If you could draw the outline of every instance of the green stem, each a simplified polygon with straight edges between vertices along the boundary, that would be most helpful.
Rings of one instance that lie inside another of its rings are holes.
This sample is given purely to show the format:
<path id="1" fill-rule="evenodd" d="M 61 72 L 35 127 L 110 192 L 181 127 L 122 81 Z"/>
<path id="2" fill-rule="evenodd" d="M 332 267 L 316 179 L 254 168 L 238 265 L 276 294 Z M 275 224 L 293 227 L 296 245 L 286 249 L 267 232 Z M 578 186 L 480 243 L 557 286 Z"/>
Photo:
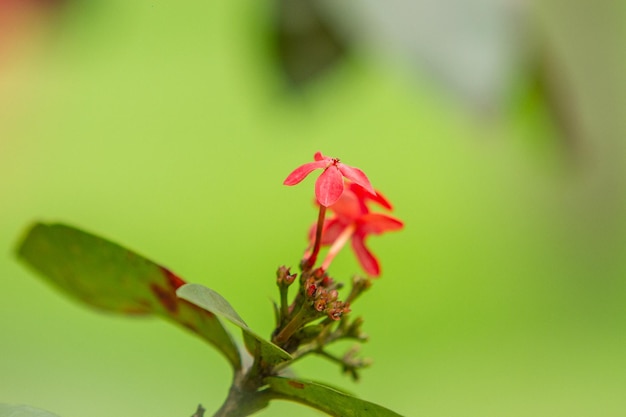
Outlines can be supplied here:
<path id="1" fill-rule="evenodd" d="M 345 361 L 341 358 L 339 358 L 329 353 L 322 349 L 318 349 L 317 351 L 316 349 L 316 353 L 328 359 L 332 362 L 335 362 L 340 364 L 345 365 Z"/>
<path id="2" fill-rule="evenodd" d="M 279 372 L 286 368 L 294 364 L 293 363 L 311 353 L 320 350 L 320 345 L 316 342 L 312 342 L 312 343 L 303 347 L 299 349 L 294 353 L 292 355 L 293 359 L 288 362 L 282 363 L 276 366 L 274 369 L 277 372 Z"/>
<path id="3" fill-rule="evenodd" d="M 307 312 L 305 306 L 302 307 L 285 327 L 273 338 L 272 342 L 279 346 L 283 345 L 290 337 L 306 323 L 307 316 Z"/>
<path id="4" fill-rule="evenodd" d="M 328 345 L 346 336 L 340 328 L 332 332 L 328 332 L 328 328 L 327 328 L 322 331 L 320 337 L 301 347 L 291 354 L 293 358 L 291 361 L 277 365 L 274 369 L 276 372 L 280 372 L 281 370 L 290 366 L 296 361 L 309 354 L 321 352 L 323 347 Z M 333 324 L 332 320 L 329 324 Z"/>
<path id="5" fill-rule="evenodd" d="M 245 417 L 251 415 L 268 406 L 271 395 L 266 391 L 258 391 L 262 384 L 262 378 L 255 378 L 251 381 L 249 377 L 252 367 L 244 374 L 239 372 L 235 376 L 226 399 L 218 411 L 212 417 Z"/>
<path id="6" fill-rule="evenodd" d="M 191 417 L 203 417 L 206 410 L 203 408 L 201 404 L 199 404 L 196 411 Z"/>
<path id="7" fill-rule="evenodd" d="M 247 393 L 244 391 L 237 391 L 236 387 L 232 386 L 230 390 L 228 397 L 219 410 L 215 413 L 213 417 L 245 417 L 251 415 L 268 406 L 269 398 L 265 398 L 262 392 Z"/>
<path id="8" fill-rule="evenodd" d="M 286 286 L 281 286 L 279 292 L 280 290 L 280 314 L 279 325 L 281 325 L 281 327 L 288 316 L 288 308 L 289 310 L 288 301 L 288 287 Z"/>

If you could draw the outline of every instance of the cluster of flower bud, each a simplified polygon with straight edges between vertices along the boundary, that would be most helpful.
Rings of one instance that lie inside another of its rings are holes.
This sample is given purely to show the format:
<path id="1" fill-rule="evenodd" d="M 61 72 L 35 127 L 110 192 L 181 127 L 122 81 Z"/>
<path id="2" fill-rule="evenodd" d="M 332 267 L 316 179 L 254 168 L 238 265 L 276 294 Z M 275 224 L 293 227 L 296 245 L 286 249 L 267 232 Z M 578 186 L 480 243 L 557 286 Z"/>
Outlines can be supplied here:
<path id="1" fill-rule="evenodd" d="M 372 363 L 371 359 L 361 358 L 358 355 L 361 346 L 357 345 L 344 354 L 342 361 L 343 365 L 341 370 L 345 373 L 349 373 L 353 380 L 358 381 L 359 377 L 358 371 L 363 368 L 370 366 Z"/>
<path id="2" fill-rule="evenodd" d="M 317 312 L 326 314 L 331 320 L 339 320 L 343 315 L 351 311 L 348 304 L 338 299 L 338 289 L 341 285 L 328 276 L 322 269 L 317 269 L 308 277 L 304 283 L 305 294 L 307 301 Z"/>
<path id="3" fill-rule="evenodd" d="M 355 339 L 363 342 L 368 340 L 368 336 L 362 332 L 361 328 L 364 322 L 362 317 L 358 317 L 351 321 L 352 322 L 344 321 L 345 325 L 343 326 L 342 331 L 344 337 L 349 338 Z"/>

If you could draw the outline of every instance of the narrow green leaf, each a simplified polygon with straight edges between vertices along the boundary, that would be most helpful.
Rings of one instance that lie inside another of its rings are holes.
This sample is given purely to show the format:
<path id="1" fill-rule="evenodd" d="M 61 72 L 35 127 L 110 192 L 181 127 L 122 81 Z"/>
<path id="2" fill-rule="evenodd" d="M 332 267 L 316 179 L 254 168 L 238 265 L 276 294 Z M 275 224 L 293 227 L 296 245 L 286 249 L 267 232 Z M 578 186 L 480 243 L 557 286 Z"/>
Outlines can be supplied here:
<path id="1" fill-rule="evenodd" d="M 145 315 L 156 314 L 181 325 L 197 334 L 217 348 L 229 361 L 236 370 L 241 367 L 239 352 L 231 336 L 215 315 L 176 297 L 176 289 L 186 282 L 167 269 L 137 254 L 114 243 L 67 225 L 37 223 L 29 229 L 18 249 L 19 258 L 39 273 L 58 289 L 90 306 L 106 311 L 130 315 Z"/>
<path id="2" fill-rule="evenodd" d="M 18 405 L 0 404 L 0 417 L 58 417 L 57 415 L 44 410 L 39 409 L 26 405 Z"/>
<path id="3" fill-rule="evenodd" d="M 261 357 L 269 364 L 274 365 L 293 359 L 291 355 L 276 345 L 266 340 L 250 329 L 244 321 L 229 303 L 218 293 L 208 288 L 198 284 L 185 284 L 176 291 L 179 297 L 188 301 L 213 313 L 221 316 L 229 320 L 242 329 L 245 344 L 250 353 L 254 355 L 260 353 Z"/>
<path id="4" fill-rule="evenodd" d="M 298 402 L 325 412 L 331 416 L 342 417 L 399 417 L 401 415 L 376 404 L 366 401 L 360 399 L 345 393 L 318 383 L 309 381 L 289 378 L 277 377 L 268 377 L 264 381 L 269 384 L 271 391 L 278 394 L 278 398 Z"/>

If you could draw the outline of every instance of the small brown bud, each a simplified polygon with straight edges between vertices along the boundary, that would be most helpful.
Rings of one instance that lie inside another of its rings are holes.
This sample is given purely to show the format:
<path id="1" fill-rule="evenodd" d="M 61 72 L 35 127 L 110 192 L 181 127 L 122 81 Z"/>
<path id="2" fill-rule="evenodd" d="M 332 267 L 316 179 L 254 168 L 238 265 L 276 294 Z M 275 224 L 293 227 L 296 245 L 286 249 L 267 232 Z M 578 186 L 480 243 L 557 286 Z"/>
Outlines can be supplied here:
<path id="1" fill-rule="evenodd" d="M 326 299 L 323 297 L 321 297 L 315 301 L 314 306 L 315 309 L 320 312 L 324 311 L 326 307 L 327 303 Z"/>
<path id="2" fill-rule="evenodd" d="M 290 277 L 290 268 L 287 267 L 283 265 L 279 267 L 276 274 L 277 278 L 277 285 L 280 286 L 286 286 L 290 285 L 290 283 L 288 277 Z M 290 281 L 293 282 L 293 280 Z"/>
<path id="3" fill-rule="evenodd" d="M 314 297 L 317 291 L 317 286 L 314 284 L 309 284 L 307 287 L 306 291 L 308 296 L 312 298 Z"/>

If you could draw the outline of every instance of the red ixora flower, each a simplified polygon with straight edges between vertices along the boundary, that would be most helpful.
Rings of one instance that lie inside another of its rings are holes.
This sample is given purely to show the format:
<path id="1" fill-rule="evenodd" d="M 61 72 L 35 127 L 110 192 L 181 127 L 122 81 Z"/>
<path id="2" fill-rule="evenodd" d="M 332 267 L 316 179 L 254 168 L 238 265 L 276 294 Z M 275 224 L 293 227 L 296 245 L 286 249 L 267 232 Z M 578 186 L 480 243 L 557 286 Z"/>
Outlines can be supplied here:
<path id="1" fill-rule="evenodd" d="M 315 161 L 301 165 L 288 175 L 283 184 L 290 186 L 298 184 L 313 171 L 317 169 L 323 169 L 322 173 L 316 181 L 315 188 L 315 193 L 317 201 L 323 206 L 328 207 L 334 204 L 340 198 L 344 191 L 344 177 L 347 179 L 360 186 L 372 195 L 376 194 L 366 175 L 360 169 L 341 163 L 338 158 L 333 158 L 322 155 L 321 152 L 316 152 L 314 156 Z"/>
<path id="2" fill-rule="evenodd" d="M 402 221 L 394 217 L 381 213 L 370 211 L 366 204 L 370 201 L 378 204 L 387 209 L 392 209 L 391 204 L 379 193 L 372 195 L 357 184 L 351 183 L 346 186 L 345 191 L 334 205 L 328 207 L 335 215 L 325 221 L 322 234 L 321 245 L 331 245 L 328 253 L 322 265 L 322 269 L 326 270 L 334 258 L 349 239 L 359 262 L 366 273 L 377 278 L 380 274 L 380 263 L 365 244 L 365 239 L 370 235 L 377 235 L 389 231 L 400 230 L 404 225 Z"/>

